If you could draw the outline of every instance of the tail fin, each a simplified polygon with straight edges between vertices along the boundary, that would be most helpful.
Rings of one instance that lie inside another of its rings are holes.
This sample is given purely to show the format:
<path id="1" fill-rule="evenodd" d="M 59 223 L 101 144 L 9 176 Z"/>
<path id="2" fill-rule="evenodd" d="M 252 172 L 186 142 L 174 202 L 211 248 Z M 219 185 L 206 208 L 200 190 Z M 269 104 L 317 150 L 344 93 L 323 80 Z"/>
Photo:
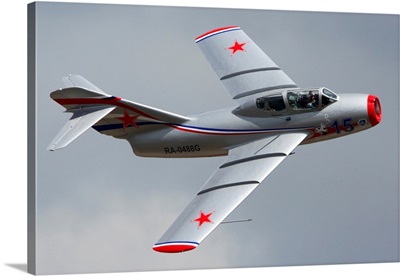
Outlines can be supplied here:
<path id="1" fill-rule="evenodd" d="M 191 120 L 189 118 L 154 108 L 122 99 L 107 94 L 91 83 L 79 75 L 69 75 L 63 79 L 67 87 L 54 91 L 49 96 L 55 101 L 66 108 L 66 112 L 71 112 L 73 115 L 56 136 L 50 144 L 47 149 L 53 151 L 65 147 L 89 128 L 92 127 L 96 130 L 104 134 L 119 138 L 123 138 L 133 133 L 150 130 L 162 126 L 169 124 L 179 124 Z"/>

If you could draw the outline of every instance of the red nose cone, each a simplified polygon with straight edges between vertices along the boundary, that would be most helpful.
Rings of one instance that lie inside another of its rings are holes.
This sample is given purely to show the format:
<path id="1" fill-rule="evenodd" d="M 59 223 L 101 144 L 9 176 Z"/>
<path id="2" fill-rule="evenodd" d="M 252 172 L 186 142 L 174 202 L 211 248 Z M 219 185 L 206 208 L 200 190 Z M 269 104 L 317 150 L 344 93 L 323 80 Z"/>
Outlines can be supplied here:
<path id="1" fill-rule="evenodd" d="M 380 123 L 382 115 L 382 112 L 380 103 L 379 98 L 373 95 L 368 95 L 367 105 L 368 109 L 368 114 L 369 120 L 372 126 L 374 126 Z"/>

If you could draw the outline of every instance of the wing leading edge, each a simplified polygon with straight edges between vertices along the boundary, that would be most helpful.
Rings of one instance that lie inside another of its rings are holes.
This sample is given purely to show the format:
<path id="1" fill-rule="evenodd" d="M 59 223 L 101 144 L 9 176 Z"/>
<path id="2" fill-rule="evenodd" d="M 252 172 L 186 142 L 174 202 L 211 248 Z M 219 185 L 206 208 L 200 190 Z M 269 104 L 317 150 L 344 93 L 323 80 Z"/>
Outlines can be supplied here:
<path id="1" fill-rule="evenodd" d="M 263 181 L 308 135 L 305 131 L 298 133 L 290 133 L 278 134 L 231 149 L 225 161 L 213 174 L 181 214 L 160 239 L 152 248 L 156 251 L 166 253 L 177 253 L 191 250 L 196 248 L 229 214 Z"/>

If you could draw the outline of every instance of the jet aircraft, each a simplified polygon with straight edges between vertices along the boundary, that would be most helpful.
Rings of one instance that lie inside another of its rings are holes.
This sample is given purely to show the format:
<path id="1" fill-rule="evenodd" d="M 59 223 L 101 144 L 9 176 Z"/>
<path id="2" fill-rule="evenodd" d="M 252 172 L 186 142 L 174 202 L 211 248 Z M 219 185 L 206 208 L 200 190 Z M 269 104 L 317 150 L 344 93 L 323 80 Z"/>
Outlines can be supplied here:
<path id="1" fill-rule="evenodd" d="M 339 95 L 325 87 L 300 88 L 238 26 L 229 26 L 212 30 L 197 37 L 194 41 L 199 47 L 236 105 L 235 106 L 194 115 L 184 116 L 172 113 L 107 94 L 78 74 L 64 77 L 65 87 L 50 93 L 51 98 L 73 115 L 47 148 L 52 151 L 66 146 L 90 127 L 103 134 L 128 141 L 137 156 L 148 157 L 177 158 L 226 156 L 225 159 L 161 238 L 154 244 L 153 249 L 158 252 L 173 253 L 188 251 L 194 249 L 298 146 L 333 139 L 368 129 L 380 123 L 382 114 L 379 98 L 369 94 L 345 94 Z"/>

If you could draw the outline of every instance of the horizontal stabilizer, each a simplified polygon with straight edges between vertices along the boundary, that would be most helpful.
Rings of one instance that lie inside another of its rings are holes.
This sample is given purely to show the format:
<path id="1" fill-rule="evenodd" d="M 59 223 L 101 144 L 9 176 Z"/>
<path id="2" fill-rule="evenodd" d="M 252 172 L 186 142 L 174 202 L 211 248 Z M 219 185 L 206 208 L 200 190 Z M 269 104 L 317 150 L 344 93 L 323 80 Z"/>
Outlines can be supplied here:
<path id="1" fill-rule="evenodd" d="M 62 148 L 66 146 L 74 140 L 80 135 L 97 122 L 116 108 L 115 106 L 106 106 L 94 106 L 78 109 L 76 111 L 72 111 L 73 115 L 71 118 L 64 126 L 50 144 L 47 149 L 51 151 Z"/>

